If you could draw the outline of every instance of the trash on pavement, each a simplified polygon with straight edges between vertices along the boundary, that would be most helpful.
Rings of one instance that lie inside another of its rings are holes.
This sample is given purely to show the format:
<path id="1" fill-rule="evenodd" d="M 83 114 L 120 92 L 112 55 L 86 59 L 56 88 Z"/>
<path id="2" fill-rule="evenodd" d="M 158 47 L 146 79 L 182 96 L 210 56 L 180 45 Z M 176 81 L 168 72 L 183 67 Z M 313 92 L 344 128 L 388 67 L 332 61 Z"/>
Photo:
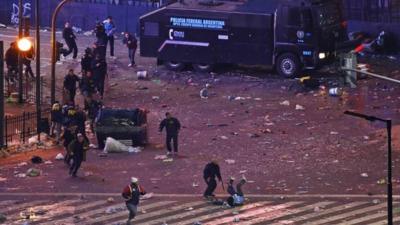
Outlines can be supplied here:
<path id="1" fill-rule="evenodd" d="M 58 153 L 55 158 L 57 160 L 63 160 L 64 158 L 63 154 L 62 153 Z"/>
<path id="2" fill-rule="evenodd" d="M 7 180 L 7 178 L 0 177 L 0 182 L 8 181 Z"/>
<path id="3" fill-rule="evenodd" d="M 231 159 L 226 159 L 225 162 L 229 164 L 234 164 L 235 162 L 235 160 Z"/>
<path id="4" fill-rule="evenodd" d="M 93 35 L 93 31 L 87 31 L 82 34 L 85 36 L 92 36 Z"/>
<path id="5" fill-rule="evenodd" d="M 41 157 L 37 156 L 33 156 L 31 159 L 31 162 L 35 164 L 38 164 L 43 163 L 43 159 Z"/>
<path id="6" fill-rule="evenodd" d="M 226 136 L 220 136 L 221 139 L 226 140 L 229 138 Z"/>
<path id="7" fill-rule="evenodd" d="M 173 162 L 173 158 L 167 158 L 162 161 L 164 162 Z"/>
<path id="8" fill-rule="evenodd" d="M 43 163 L 48 165 L 53 163 L 49 160 L 48 160 Z"/>
<path id="9" fill-rule="evenodd" d="M 116 202 L 114 201 L 116 200 L 112 197 L 108 197 L 110 198 L 107 198 L 107 202 L 110 203 Z"/>
<path id="10" fill-rule="evenodd" d="M 134 147 L 130 146 L 129 148 L 128 146 L 128 152 L 131 153 L 139 153 L 143 150 L 139 147 Z"/>
<path id="11" fill-rule="evenodd" d="M 137 71 L 137 77 L 139 80 L 143 80 L 148 78 L 148 74 L 147 71 L 143 70 L 145 71 Z"/>
<path id="12" fill-rule="evenodd" d="M 198 187 L 200 185 L 198 183 L 194 182 L 192 184 L 193 187 Z"/>
<path id="13" fill-rule="evenodd" d="M 124 210 L 126 209 L 122 206 L 118 206 L 120 207 L 109 207 L 105 210 L 106 214 L 111 214 L 119 212 Z"/>
<path id="14" fill-rule="evenodd" d="M 26 174 L 24 173 L 19 173 L 14 176 L 20 178 L 25 178 L 26 176 Z"/>
<path id="15" fill-rule="evenodd" d="M 366 178 L 370 176 L 366 173 L 362 173 L 361 176 L 362 177 Z"/>
<path id="16" fill-rule="evenodd" d="M 287 100 L 281 102 L 278 104 L 285 106 L 290 106 L 290 102 Z"/>
<path id="17" fill-rule="evenodd" d="M 84 171 L 84 176 L 86 177 L 94 175 L 92 174 L 94 173 L 90 171 L 86 171 L 85 173 Z"/>
<path id="18" fill-rule="evenodd" d="M 22 162 L 17 165 L 19 167 L 28 165 L 27 162 Z"/>
<path id="19" fill-rule="evenodd" d="M 4 24 L 0 23 L 0 28 L 5 28 L 8 27 Z"/>
<path id="20" fill-rule="evenodd" d="M 106 153 L 117 153 L 128 152 L 129 147 L 116 140 L 110 137 L 107 137 L 104 150 L 103 152 Z"/>
<path id="21" fill-rule="evenodd" d="M 298 110 L 305 110 L 305 107 L 301 105 L 297 104 L 296 105 L 295 109 Z"/>
<path id="22" fill-rule="evenodd" d="M 0 213 L 0 223 L 4 223 L 7 219 L 7 218 L 4 214 Z"/>
<path id="23" fill-rule="evenodd" d="M 157 160 L 164 160 L 168 158 L 167 155 L 156 155 L 154 159 Z"/>
<path id="24" fill-rule="evenodd" d="M 27 176 L 32 177 L 36 177 L 41 175 L 41 170 L 35 168 L 31 168 L 27 170 L 26 175 Z"/>
<path id="25" fill-rule="evenodd" d="M 343 94 L 343 90 L 340 88 L 336 87 L 334 88 L 330 88 L 329 91 L 329 95 L 335 97 L 341 96 Z"/>

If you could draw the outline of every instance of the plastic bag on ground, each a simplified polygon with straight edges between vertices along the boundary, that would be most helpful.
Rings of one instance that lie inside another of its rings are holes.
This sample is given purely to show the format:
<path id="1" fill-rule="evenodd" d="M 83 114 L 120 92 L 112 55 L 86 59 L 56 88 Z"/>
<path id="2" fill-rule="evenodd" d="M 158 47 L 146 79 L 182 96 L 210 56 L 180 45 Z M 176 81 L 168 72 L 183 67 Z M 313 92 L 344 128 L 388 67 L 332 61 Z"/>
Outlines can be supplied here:
<path id="1" fill-rule="evenodd" d="M 114 139 L 110 137 L 109 136 L 106 140 L 104 151 L 104 153 L 115 153 L 128 152 L 129 147 Z"/>
<path id="2" fill-rule="evenodd" d="M 58 153 L 55 158 L 57 160 L 63 160 L 64 158 L 63 154 L 62 153 Z"/>

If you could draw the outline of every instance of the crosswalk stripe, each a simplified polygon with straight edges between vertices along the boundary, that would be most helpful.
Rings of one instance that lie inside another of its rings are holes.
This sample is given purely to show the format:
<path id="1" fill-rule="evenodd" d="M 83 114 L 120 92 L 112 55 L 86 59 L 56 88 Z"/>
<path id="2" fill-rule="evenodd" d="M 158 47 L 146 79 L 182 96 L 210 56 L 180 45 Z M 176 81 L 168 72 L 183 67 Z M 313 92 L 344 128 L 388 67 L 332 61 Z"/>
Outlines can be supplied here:
<path id="1" fill-rule="evenodd" d="M 77 214 L 72 215 L 80 218 L 87 219 L 98 214 L 102 214 L 105 213 L 106 209 L 110 207 L 116 208 L 125 207 L 125 203 L 120 203 L 118 204 L 108 205 L 105 207 L 100 208 L 95 210 L 90 210 L 92 211 L 85 212 L 78 214 Z M 70 217 L 68 217 L 68 218 L 60 220 L 58 219 L 51 222 L 54 224 L 64 224 L 69 222 L 74 219 Z M 152 206 L 160 204 L 161 203 L 155 203 L 146 205 L 144 206 L 148 207 L 152 207 Z M 172 201 L 171 202 L 172 204 Z"/>
<path id="2" fill-rule="evenodd" d="M 202 216 L 194 218 L 191 218 L 184 221 L 181 221 L 175 224 L 180 225 L 191 224 L 197 221 L 201 221 L 210 220 L 218 217 L 225 216 L 231 214 L 232 216 L 234 211 L 239 213 L 244 212 L 248 210 L 256 209 L 260 207 L 264 207 L 274 203 L 269 201 L 267 202 L 259 202 L 251 204 L 246 205 L 239 208 L 231 208 L 220 211 Z M 300 204 L 303 202 L 293 202 L 291 204 Z M 275 205 L 270 206 L 274 208 Z"/>
<path id="3" fill-rule="evenodd" d="M 140 214 L 134 219 L 134 223 L 138 225 L 137 221 L 139 221 L 150 218 L 156 216 L 158 216 L 170 213 L 176 211 L 184 210 L 191 207 L 196 207 L 200 205 L 200 206 L 205 204 L 205 202 L 203 201 L 196 201 L 198 202 L 193 202 L 184 204 L 182 205 L 176 206 L 169 208 L 156 211 L 149 213 L 144 214 Z M 163 219 L 156 219 L 146 222 L 146 225 L 154 224 L 158 224 L 164 222 L 166 217 L 163 217 Z M 126 217 L 124 220 L 121 220 L 114 223 L 121 223 L 126 221 Z M 179 216 L 179 214 L 175 214 L 174 216 Z"/>
<path id="4" fill-rule="evenodd" d="M 387 212 L 382 212 L 382 211 L 380 212 L 366 216 L 359 218 L 355 218 L 357 219 L 350 220 L 340 223 L 337 224 L 339 225 L 352 225 L 367 221 L 374 219 L 380 218 L 386 216 L 387 216 Z"/>
<path id="5" fill-rule="evenodd" d="M 316 221 L 314 221 L 310 223 L 305 223 L 308 225 L 312 225 L 329 224 L 330 222 L 345 218 L 349 217 L 350 216 L 354 216 L 359 214 L 366 213 L 371 211 L 378 210 L 382 208 L 386 207 L 386 203 L 382 203 L 377 205 L 376 205 L 349 212 L 341 214 L 331 217 L 323 219 Z"/>
<path id="6" fill-rule="evenodd" d="M 337 212 L 343 210 L 348 209 L 359 206 L 367 203 L 365 202 L 352 202 L 352 203 L 344 205 L 337 206 L 332 208 L 325 209 L 320 211 L 308 214 L 301 216 L 297 216 L 294 218 L 289 221 L 294 223 L 302 221 L 312 219 L 312 218 L 328 214 Z M 278 222 L 269 225 L 281 225 L 282 223 L 278 221 Z"/>
<path id="7" fill-rule="evenodd" d="M 382 220 L 368 225 L 387 225 L 388 223 L 387 218 L 384 220 Z M 400 220 L 400 215 L 399 217 L 395 217 L 393 218 L 393 222 L 399 222 Z"/>
<path id="8" fill-rule="evenodd" d="M 34 211 L 34 209 L 43 209 L 45 212 L 54 207 L 56 207 L 62 204 L 68 205 L 76 202 L 79 200 L 70 200 L 62 202 L 58 202 L 48 203 L 50 202 L 38 204 L 28 208 L 30 209 L 32 208 L 33 213 Z M 20 208 L 18 211 L 12 214 L 7 216 L 9 218 L 15 220 L 22 220 L 21 215 L 22 212 L 26 211 L 26 208 Z M 39 216 L 38 218 L 35 214 L 34 217 L 30 219 L 33 223 L 34 222 L 41 220 Z"/>
<path id="9" fill-rule="evenodd" d="M 284 217 L 288 215 L 295 215 L 315 208 L 316 207 L 323 207 L 335 203 L 333 202 L 320 202 L 314 204 L 305 206 L 298 208 L 292 208 L 294 209 L 288 208 L 283 208 L 282 212 L 273 213 L 271 213 L 277 210 L 275 210 L 271 212 L 264 213 L 266 215 L 262 215 L 263 213 L 261 213 L 251 216 L 251 217 L 255 216 L 256 218 L 241 223 L 241 225 L 249 225 L 262 223 L 264 224 L 268 221 Z M 243 217 L 247 219 L 247 216 Z M 238 217 L 242 220 L 243 218 Z"/>
<path id="10" fill-rule="evenodd" d="M 81 204 L 78 206 L 74 206 L 69 208 L 70 210 L 70 212 L 63 210 L 65 211 L 57 211 L 59 212 L 53 215 L 56 215 L 48 219 L 54 220 L 57 219 L 61 219 L 66 217 L 70 217 L 72 215 L 70 214 L 75 214 L 75 213 L 85 209 L 94 207 L 98 205 L 104 204 L 107 202 L 103 200 L 98 200 L 100 201 L 88 202 L 85 204 Z"/>
<path id="11" fill-rule="evenodd" d="M 94 219 L 90 219 L 86 222 L 89 224 L 98 224 L 98 223 L 110 220 L 124 216 L 126 222 L 126 220 L 128 216 L 128 212 L 129 211 L 125 210 L 114 214 L 102 216 L 98 217 Z M 177 203 L 174 201 L 161 201 L 163 202 L 154 203 L 149 205 L 139 206 L 138 209 L 138 214 L 140 211 L 147 210 L 148 210 L 152 208 L 159 207 L 167 205 L 174 203 Z M 139 218 L 139 216 L 145 217 L 145 218 L 157 215 L 158 214 L 153 213 L 149 213 L 147 214 L 141 214 L 136 217 L 137 218 Z"/>
<path id="12" fill-rule="evenodd" d="M 37 201 L 26 202 L 28 203 L 23 203 L 21 204 L 17 203 L 14 205 L 10 207 L 6 206 L 8 207 L 4 208 L 4 210 L 1 210 L 2 215 L 3 214 L 6 214 L 12 211 L 14 211 L 23 208 L 28 208 L 34 205 L 42 204 L 47 202 L 43 200 L 35 200 Z"/>
<path id="13" fill-rule="evenodd" d="M 213 211 L 221 208 L 216 206 L 207 204 L 203 207 L 198 209 L 174 215 L 164 217 L 160 219 L 153 220 L 150 222 L 139 223 L 136 225 L 150 225 L 163 223 L 164 221 L 168 223 L 168 222 L 180 219 L 182 219 L 189 216 L 194 216 L 197 218 L 199 217 L 194 215 L 197 215 L 206 212 Z M 181 224 L 182 222 L 179 223 L 175 222 L 172 224 Z"/>

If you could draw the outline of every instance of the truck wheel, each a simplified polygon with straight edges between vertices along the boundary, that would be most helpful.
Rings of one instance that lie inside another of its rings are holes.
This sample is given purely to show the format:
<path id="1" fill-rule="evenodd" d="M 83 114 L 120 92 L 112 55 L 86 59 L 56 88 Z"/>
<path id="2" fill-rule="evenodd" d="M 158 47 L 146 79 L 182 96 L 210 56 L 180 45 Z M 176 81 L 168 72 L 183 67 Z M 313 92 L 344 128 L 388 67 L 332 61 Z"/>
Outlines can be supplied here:
<path id="1" fill-rule="evenodd" d="M 211 64 L 194 64 L 192 65 L 195 71 L 202 73 L 207 73 L 211 71 L 212 71 L 213 67 Z"/>
<path id="2" fill-rule="evenodd" d="M 180 62 L 171 61 L 168 61 L 164 62 L 164 65 L 170 70 L 175 71 L 179 71 L 183 70 L 184 66 L 185 66 L 184 63 Z"/>
<path id="3" fill-rule="evenodd" d="M 278 73 L 279 74 L 284 77 L 287 78 L 293 78 L 299 73 L 300 69 L 300 62 L 299 58 L 295 55 L 291 53 L 286 53 L 281 55 L 280 55 L 277 60 L 276 69 Z"/>

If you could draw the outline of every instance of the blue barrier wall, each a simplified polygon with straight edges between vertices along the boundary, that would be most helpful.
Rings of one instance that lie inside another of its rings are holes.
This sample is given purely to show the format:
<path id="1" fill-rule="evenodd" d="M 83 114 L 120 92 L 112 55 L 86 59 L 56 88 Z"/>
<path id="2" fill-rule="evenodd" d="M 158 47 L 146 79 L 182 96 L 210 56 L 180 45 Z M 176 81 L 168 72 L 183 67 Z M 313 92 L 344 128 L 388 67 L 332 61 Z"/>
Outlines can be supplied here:
<path id="1" fill-rule="evenodd" d="M 72 1 L 65 4 L 63 8 L 60 12 L 57 21 L 57 27 L 62 28 L 65 21 L 70 21 L 72 25 L 83 29 L 84 31 L 93 29 L 95 25 L 96 21 L 102 21 L 108 16 L 113 16 L 118 32 L 128 31 L 133 33 L 137 31 L 138 20 L 140 16 L 150 11 L 155 10 L 157 6 L 145 0 L 136 0 L 131 4 L 126 4 L 120 5 L 100 3 L 82 2 L 76 2 Z M 18 0 L 0 0 L 0 23 L 8 25 L 18 23 Z M 50 27 L 52 13 L 59 2 L 59 0 L 40 0 L 40 6 L 41 18 L 40 25 L 43 27 Z M 34 13 L 35 5 L 33 0 L 23 0 L 24 10 L 24 14 L 27 16 L 31 15 L 31 24 L 34 25 Z"/>

